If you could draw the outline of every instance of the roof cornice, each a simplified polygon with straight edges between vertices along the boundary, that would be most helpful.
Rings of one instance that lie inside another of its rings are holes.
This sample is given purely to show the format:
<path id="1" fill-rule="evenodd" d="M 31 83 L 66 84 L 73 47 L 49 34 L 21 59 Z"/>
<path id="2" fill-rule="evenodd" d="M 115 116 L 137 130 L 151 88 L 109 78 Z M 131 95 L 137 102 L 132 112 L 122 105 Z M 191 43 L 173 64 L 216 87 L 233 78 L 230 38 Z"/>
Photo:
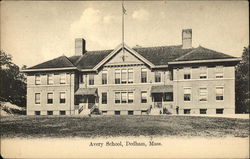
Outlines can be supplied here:
<path id="1" fill-rule="evenodd" d="M 222 59 L 218 59 L 204 60 L 200 60 L 186 61 L 178 61 L 168 62 L 169 65 L 174 64 L 183 64 L 198 63 L 204 63 L 219 62 L 232 62 L 241 61 L 242 58 L 238 57 L 240 58 L 236 58 Z"/>
<path id="2" fill-rule="evenodd" d="M 169 66 L 167 65 L 159 65 L 157 66 L 158 65 L 151 67 L 153 68 L 167 68 Z"/>
<path id="3" fill-rule="evenodd" d="M 64 68 L 51 68 L 37 69 L 29 69 L 21 70 L 21 72 L 25 73 L 32 72 L 47 71 L 53 71 L 68 70 L 77 70 L 77 67 L 66 67 Z"/>

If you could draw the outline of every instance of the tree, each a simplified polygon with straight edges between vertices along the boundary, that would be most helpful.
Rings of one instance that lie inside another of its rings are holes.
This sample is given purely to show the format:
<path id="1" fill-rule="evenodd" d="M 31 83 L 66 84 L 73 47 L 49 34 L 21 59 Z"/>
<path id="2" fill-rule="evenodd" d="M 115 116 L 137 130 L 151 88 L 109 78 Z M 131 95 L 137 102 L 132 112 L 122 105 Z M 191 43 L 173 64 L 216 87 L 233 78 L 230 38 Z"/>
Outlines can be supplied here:
<path id="1" fill-rule="evenodd" d="M 22 107 L 26 106 L 26 79 L 24 74 L 20 73 L 19 68 L 19 67 L 12 62 L 12 56 L 8 54 L 1 50 L 0 53 L 0 97 L 0 101 L 7 101 Z"/>
<path id="2" fill-rule="evenodd" d="M 235 83 L 236 91 L 236 113 L 249 113 L 249 75 L 249 45 L 247 49 L 247 47 L 244 47 L 243 53 L 242 56 L 242 60 L 236 67 L 236 79 Z"/>

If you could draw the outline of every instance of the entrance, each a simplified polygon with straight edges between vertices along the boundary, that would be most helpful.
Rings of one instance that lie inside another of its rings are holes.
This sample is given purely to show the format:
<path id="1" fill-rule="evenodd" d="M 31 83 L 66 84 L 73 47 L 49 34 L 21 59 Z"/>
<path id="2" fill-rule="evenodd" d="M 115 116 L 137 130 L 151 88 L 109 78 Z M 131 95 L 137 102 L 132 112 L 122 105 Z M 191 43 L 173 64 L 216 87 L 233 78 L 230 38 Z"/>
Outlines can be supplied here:
<path id="1" fill-rule="evenodd" d="M 162 108 L 163 97 L 163 93 L 153 93 L 152 96 L 154 104 L 154 108 Z"/>
<path id="2" fill-rule="evenodd" d="M 95 104 L 96 96 L 90 95 L 86 97 L 88 98 L 87 99 L 88 109 L 91 109 Z"/>

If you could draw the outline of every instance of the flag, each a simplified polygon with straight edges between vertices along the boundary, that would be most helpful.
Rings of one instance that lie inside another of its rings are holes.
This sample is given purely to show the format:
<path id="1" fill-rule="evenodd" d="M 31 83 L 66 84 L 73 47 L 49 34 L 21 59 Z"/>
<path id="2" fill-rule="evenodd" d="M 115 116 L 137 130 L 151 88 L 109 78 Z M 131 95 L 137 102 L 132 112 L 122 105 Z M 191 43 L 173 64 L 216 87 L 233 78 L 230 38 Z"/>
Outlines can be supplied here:
<path id="1" fill-rule="evenodd" d="M 126 14 L 126 10 L 123 4 L 122 3 L 123 14 Z"/>

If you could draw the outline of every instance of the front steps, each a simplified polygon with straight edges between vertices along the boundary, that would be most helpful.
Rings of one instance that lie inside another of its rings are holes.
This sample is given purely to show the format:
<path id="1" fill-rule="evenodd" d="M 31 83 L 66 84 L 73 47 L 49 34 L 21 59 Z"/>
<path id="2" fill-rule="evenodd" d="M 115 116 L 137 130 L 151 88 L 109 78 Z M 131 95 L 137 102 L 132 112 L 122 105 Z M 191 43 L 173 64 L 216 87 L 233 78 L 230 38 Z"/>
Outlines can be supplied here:
<path id="1" fill-rule="evenodd" d="M 161 108 L 152 108 L 149 114 L 150 115 L 158 115 L 163 114 L 163 109 Z"/>

